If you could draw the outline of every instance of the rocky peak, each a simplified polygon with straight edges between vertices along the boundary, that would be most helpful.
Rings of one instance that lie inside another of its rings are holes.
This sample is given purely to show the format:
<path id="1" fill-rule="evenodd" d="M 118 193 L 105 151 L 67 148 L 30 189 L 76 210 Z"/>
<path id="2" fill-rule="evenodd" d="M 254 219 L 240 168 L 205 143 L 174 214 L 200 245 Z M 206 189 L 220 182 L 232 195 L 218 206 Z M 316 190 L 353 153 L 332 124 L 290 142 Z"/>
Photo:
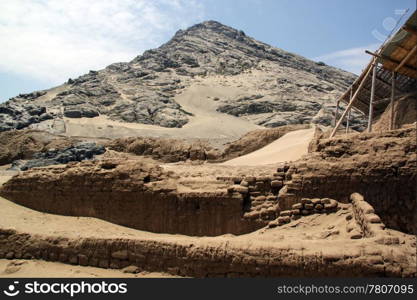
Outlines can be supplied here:
<path id="1" fill-rule="evenodd" d="M 224 35 L 225 37 L 234 38 L 241 36 L 245 36 L 244 32 L 222 24 L 220 22 L 209 20 L 192 26 L 185 30 L 179 30 L 174 37 L 180 37 L 184 35 L 204 36 L 209 31 L 216 33 L 220 35 Z"/>
<path id="2" fill-rule="evenodd" d="M 341 92 L 346 89 L 355 78 L 353 74 L 316 62 L 255 40 L 241 31 L 222 24 L 216 21 L 206 21 L 184 30 L 179 30 L 169 41 L 158 48 L 149 50 L 126 63 L 115 63 L 99 71 L 92 71 L 77 78 L 68 80 L 67 84 L 58 88 L 59 92 L 53 95 L 49 92 L 35 93 L 28 98 L 17 97 L 0 107 L 0 131 L 15 128 L 22 128 L 49 118 L 93 118 L 99 115 L 105 115 L 114 120 L 125 122 L 155 125 L 166 127 L 180 127 L 188 123 L 192 115 L 173 99 L 185 88 L 197 83 L 199 79 L 222 75 L 225 79 L 223 85 L 232 89 L 247 90 L 244 94 L 217 99 L 217 111 L 246 119 L 255 124 L 270 127 L 288 124 L 297 124 L 317 120 L 321 123 L 329 124 L 331 116 L 323 110 L 317 117 L 325 102 L 335 98 Z M 25 113 L 19 113 L 29 101 L 31 105 L 46 106 L 46 114 L 38 116 L 22 118 Z M 226 82 L 232 77 L 241 82 L 232 87 Z M 254 70 L 258 74 L 250 76 Z M 17 102 L 22 108 L 17 107 Z"/>

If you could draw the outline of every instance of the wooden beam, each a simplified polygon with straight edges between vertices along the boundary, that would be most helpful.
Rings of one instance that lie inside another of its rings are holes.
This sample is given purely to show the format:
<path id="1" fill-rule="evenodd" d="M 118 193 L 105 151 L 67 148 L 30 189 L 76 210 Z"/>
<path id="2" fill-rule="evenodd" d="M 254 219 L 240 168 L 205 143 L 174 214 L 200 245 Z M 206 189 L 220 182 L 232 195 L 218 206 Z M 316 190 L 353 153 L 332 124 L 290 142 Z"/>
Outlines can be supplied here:
<path id="1" fill-rule="evenodd" d="M 378 58 L 382 60 L 388 61 L 398 66 L 395 67 L 397 67 L 399 66 L 401 62 L 391 58 L 385 55 L 381 55 L 367 50 L 365 50 L 366 53 Z M 402 66 L 405 70 L 406 69 L 411 72 L 417 72 L 417 68 L 414 67 L 410 65 L 405 64 Z"/>
<path id="2" fill-rule="evenodd" d="M 395 70 L 394 68 L 394 72 L 398 72 L 401 67 L 403 67 L 403 66 L 407 61 L 417 50 L 417 45 L 415 45 L 408 53 L 403 59 L 400 63 L 396 68 Z"/>
<path id="3" fill-rule="evenodd" d="M 401 28 L 404 30 L 412 34 L 417 36 L 417 28 L 409 25 L 405 25 Z"/>
<path id="4" fill-rule="evenodd" d="M 393 70 L 392 75 L 391 84 L 391 94 L 390 105 L 391 109 L 390 114 L 390 124 L 389 129 L 391 130 L 395 129 L 394 126 L 394 106 L 395 88 L 395 82 L 396 74 Z"/>
<path id="5" fill-rule="evenodd" d="M 340 102 L 338 99 L 336 102 L 335 114 L 334 119 L 334 126 L 336 125 L 339 108 L 339 104 Z"/>
<path id="6" fill-rule="evenodd" d="M 374 64 L 376 64 L 376 59 L 374 58 L 371 62 L 366 68 L 367 70 L 355 93 L 350 101 L 342 115 L 334 128 L 330 136 L 331 139 L 335 134 L 338 128 L 342 122 L 344 118 L 348 112 L 351 108 L 359 93 L 363 86 L 366 79 L 370 73 Z M 349 92 L 349 91 L 350 90 L 346 91 Z"/>
<path id="7" fill-rule="evenodd" d="M 370 68 L 374 61 L 374 59 L 372 59 L 365 68 L 362 72 L 362 73 L 365 72 L 365 73 L 369 71 Z M 354 82 L 349 86 L 353 88 L 355 85 L 356 84 L 362 80 L 361 76 L 358 76 Z M 346 97 L 350 91 L 349 88 L 344 94 L 339 97 L 338 101 L 340 101 Z"/>
<path id="8" fill-rule="evenodd" d="M 377 63 L 375 63 L 373 69 L 372 79 L 371 86 L 371 93 L 369 105 L 368 124 L 368 132 L 372 132 L 373 111 L 373 103 L 375 95 L 375 86 L 377 67 Z"/>
<path id="9" fill-rule="evenodd" d="M 344 133 L 348 134 L 349 130 L 351 111 L 350 109 L 347 116 L 346 127 L 346 132 Z M 352 99 L 353 93 L 353 89 L 351 89 L 350 94 L 350 99 Z"/>

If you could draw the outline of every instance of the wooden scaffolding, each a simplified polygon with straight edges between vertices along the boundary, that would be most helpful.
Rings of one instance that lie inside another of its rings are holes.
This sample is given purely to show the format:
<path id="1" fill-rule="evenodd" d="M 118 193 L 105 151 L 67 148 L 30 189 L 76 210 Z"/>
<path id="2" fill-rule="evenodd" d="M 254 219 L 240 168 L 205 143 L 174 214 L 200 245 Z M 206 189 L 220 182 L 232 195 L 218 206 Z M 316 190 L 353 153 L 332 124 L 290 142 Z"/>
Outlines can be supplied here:
<path id="1" fill-rule="evenodd" d="M 372 56 L 371 60 L 361 74 L 349 88 L 336 102 L 336 109 L 334 121 L 334 128 L 330 136 L 333 137 L 346 117 L 346 133 L 349 130 L 350 112 L 352 108 L 356 109 L 368 116 L 368 132 L 372 132 L 372 123 L 374 118 L 382 114 L 390 103 L 391 111 L 390 129 L 394 129 L 394 101 L 397 96 L 417 89 L 417 11 L 414 12 L 401 28 L 385 43 L 374 53 L 369 51 L 365 51 Z M 341 101 L 348 104 L 339 119 L 338 113 L 339 107 Z"/>

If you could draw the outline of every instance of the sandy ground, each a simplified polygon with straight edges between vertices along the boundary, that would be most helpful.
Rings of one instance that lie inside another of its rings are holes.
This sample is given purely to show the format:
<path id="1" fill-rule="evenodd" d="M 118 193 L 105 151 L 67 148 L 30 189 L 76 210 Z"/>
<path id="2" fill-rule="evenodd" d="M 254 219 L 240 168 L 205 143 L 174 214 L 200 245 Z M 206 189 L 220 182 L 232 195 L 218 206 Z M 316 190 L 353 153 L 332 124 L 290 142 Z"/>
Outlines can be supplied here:
<path id="1" fill-rule="evenodd" d="M 122 270 L 106 269 L 91 267 L 76 266 L 55 262 L 50 262 L 38 260 L 12 260 L 0 259 L 0 278 L 8 278 L 12 277 L 15 278 L 38 278 L 42 277 L 55 278 L 104 278 L 160 278 L 177 277 L 172 275 L 163 273 L 143 271 L 137 274 L 125 273 Z"/>
<path id="2" fill-rule="evenodd" d="M 311 140 L 313 139 L 315 130 L 313 127 L 309 129 L 297 130 L 286 134 L 277 140 L 258 150 L 248 154 L 228 161 L 222 164 L 232 166 L 254 166 L 278 163 L 288 161 L 292 161 L 297 160 L 308 153 L 308 146 Z"/>

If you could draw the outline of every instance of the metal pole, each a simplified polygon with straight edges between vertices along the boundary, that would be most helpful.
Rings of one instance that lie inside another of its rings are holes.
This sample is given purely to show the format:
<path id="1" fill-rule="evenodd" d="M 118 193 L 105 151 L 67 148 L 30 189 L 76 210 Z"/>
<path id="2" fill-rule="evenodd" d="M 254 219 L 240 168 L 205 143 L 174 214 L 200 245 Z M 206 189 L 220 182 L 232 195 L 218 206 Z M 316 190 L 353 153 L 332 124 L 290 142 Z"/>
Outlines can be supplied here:
<path id="1" fill-rule="evenodd" d="M 348 134 L 349 130 L 349 123 L 351 114 L 351 110 L 349 110 L 347 115 L 346 130 L 346 134 Z M 350 100 L 352 99 L 353 93 L 353 87 L 350 92 Z"/>
<path id="2" fill-rule="evenodd" d="M 372 80 L 371 87 L 371 94 L 369 106 L 369 110 L 368 127 L 368 132 L 372 132 L 372 128 L 373 112 L 373 103 L 375 95 L 375 85 L 377 68 L 377 64 L 376 62 L 373 68 Z"/>
<path id="3" fill-rule="evenodd" d="M 390 123 L 389 130 L 391 130 L 395 129 L 394 122 L 394 107 L 395 89 L 395 83 L 396 75 L 395 71 L 392 71 L 391 84 L 391 95 L 390 104 L 391 110 L 390 119 Z"/>

